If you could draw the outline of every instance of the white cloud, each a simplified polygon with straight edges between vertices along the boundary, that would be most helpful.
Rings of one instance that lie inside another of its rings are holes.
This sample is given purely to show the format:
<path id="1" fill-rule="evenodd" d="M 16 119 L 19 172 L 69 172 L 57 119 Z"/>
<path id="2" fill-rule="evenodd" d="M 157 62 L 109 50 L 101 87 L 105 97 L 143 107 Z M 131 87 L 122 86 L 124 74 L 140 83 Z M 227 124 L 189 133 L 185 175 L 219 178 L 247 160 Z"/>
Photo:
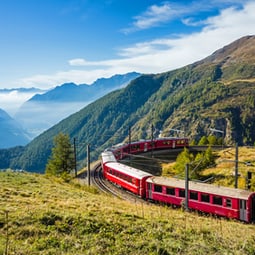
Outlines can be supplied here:
<path id="1" fill-rule="evenodd" d="M 174 2 L 165 1 L 158 5 L 149 6 L 147 10 L 141 14 L 134 17 L 134 21 L 131 26 L 122 30 L 122 32 L 126 34 L 135 32 L 141 30 L 149 29 L 158 26 L 160 26 L 165 23 L 173 20 L 178 18 L 182 21 L 184 25 L 189 26 L 198 26 L 203 25 L 203 20 L 197 20 L 193 17 L 195 13 L 199 13 L 212 10 L 216 8 L 221 8 L 229 6 L 242 6 L 250 0 L 201 0 L 199 1 L 191 1 L 186 3 Z"/>
<path id="2" fill-rule="evenodd" d="M 90 64 L 90 62 L 89 62 L 84 59 L 80 58 L 75 58 L 77 59 L 72 59 L 68 61 L 69 63 L 69 65 L 74 66 L 82 66 Z"/>
<path id="3" fill-rule="evenodd" d="M 135 17 L 136 21 L 134 22 L 134 26 L 140 29 L 145 29 L 158 24 L 159 23 L 164 22 L 172 18 L 172 16 L 174 13 L 175 12 L 171 7 L 169 3 L 166 3 L 161 6 L 154 5 L 150 6 L 146 12 L 143 15 Z"/>
<path id="4" fill-rule="evenodd" d="M 0 108 L 2 109 L 12 116 L 14 115 L 16 111 L 23 103 L 31 98 L 35 93 L 30 93 L 32 92 L 27 93 L 27 92 L 22 93 L 15 90 L 11 90 L 13 91 L 2 93 L 4 92 L 0 93 Z"/>
<path id="5" fill-rule="evenodd" d="M 155 5 L 149 6 L 147 10 L 143 13 L 140 15 L 134 17 L 134 21 L 135 20 L 129 28 L 122 29 L 122 32 L 126 34 L 139 30 L 147 29 L 153 27 L 154 27 L 173 19 L 178 16 L 188 11 L 186 9 L 183 5 L 182 7 L 172 4 L 171 3 L 171 6 L 169 2 L 165 2 L 161 5 Z"/>
<path id="6" fill-rule="evenodd" d="M 23 79 L 22 83 L 29 87 L 32 86 L 48 88 L 66 82 L 85 83 L 90 84 L 98 78 L 111 76 L 118 73 L 124 73 L 134 71 L 145 73 L 155 73 L 167 71 L 181 67 L 201 59 L 209 55 L 218 49 L 245 35 L 255 34 L 255 4 L 253 1 L 246 4 L 243 9 L 238 8 L 229 8 L 222 10 L 220 14 L 203 21 L 205 25 L 202 31 L 186 35 L 185 34 L 179 35 L 174 38 L 161 38 L 150 41 L 139 43 L 123 49 L 119 53 L 119 58 L 100 61 L 88 61 L 82 58 L 73 59 L 68 62 L 72 66 L 72 70 L 63 71 L 50 75 L 39 75 Z M 166 4 L 158 8 L 151 8 L 147 15 L 153 17 L 153 14 L 163 12 L 161 13 L 166 14 L 170 7 Z M 79 70 L 74 69 L 75 66 L 79 66 Z"/>

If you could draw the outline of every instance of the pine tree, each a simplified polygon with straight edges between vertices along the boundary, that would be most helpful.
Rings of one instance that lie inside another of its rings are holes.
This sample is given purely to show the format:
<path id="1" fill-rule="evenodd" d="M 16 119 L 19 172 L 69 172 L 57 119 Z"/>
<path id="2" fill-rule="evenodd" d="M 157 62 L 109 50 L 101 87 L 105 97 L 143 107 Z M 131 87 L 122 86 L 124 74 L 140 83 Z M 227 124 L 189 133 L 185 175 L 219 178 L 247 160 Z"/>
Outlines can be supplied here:
<path id="1" fill-rule="evenodd" d="M 212 149 L 211 147 L 208 147 L 204 154 L 205 160 L 205 166 L 207 167 L 211 167 L 209 166 L 215 165 L 215 158 L 213 154 Z"/>
<path id="2" fill-rule="evenodd" d="M 186 165 L 194 160 L 194 157 L 192 153 L 189 153 L 189 150 L 187 148 L 183 148 L 185 149 L 177 156 L 176 162 L 173 168 L 180 176 L 184 176 L 185 171 L 185 167 Z"/>
<path id="3" fill-rule="evenodd" d="M 46 174 L 58 176 L 65 177 L 70 174 L 70 173 L 74 168 L 74 155 L 70 141 L 70 139 L 68 135 L 61 133 L 58 134 L 58 135 L 54 137 L 54 147 L 52 148 L 52 152 L 51 156 L 48 161 L 46 168 Z"/>
<path id="4" fill-rule="evenodd" d="M 207 145 L 208 143 L 207 137 L 206 136 L 202 136 L 202 137 L 199 142 L 198 145 Z"/>
<path id="5" fill-rule="evenodd" d="M 217 137 L 213 135 L 209 135 L 207 139 L 210 146 L 211 145 L 217 145 Z"/>

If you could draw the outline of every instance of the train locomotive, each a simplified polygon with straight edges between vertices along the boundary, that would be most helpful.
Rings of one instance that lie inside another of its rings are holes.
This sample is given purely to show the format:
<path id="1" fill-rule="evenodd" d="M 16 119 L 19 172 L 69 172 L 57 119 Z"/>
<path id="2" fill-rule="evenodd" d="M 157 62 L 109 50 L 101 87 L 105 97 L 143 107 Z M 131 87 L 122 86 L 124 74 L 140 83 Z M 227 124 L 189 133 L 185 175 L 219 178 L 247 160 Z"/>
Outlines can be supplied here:
<path id="1" fill-rule="evenodd" d="M 117 157 L 121 155 L 119 152 L 124 152 L 128 148 L 124 144 L 122 149 L 121 146 L 116 147 L 117 152 L 112 148 L 102 153 L 102 166 L 104 178 L 133 193 L 144 199 L 156 202 L 163 203 L 180 207 L 182 206 L 185 200 L 185 181 L 177 178 L 168 178 L 160 176 L 154 176 L 144 171 L 122 164 L 117 161 Z M 188 200 L 188 205 L 190 209 L 211 214 L 239 220 L 250 223 L 255 221 L 255 192 L 244 190 L 217 186 L 209 184 L 191 181 L 189 181 Z M 181 140 L 186 142 L 178 143 L 184 147 L 188 144 L 186 139 Z M 144 148 L 145 141 L 141 145 L 135 148 Z M 170 149 L 174 143 L 169 142 Z M 159 144 L 162 143 L 163 139 L 159 139 L 161 140 Z M 139 142 L 135 142 L 136 147 Z M 171 139 L 165 139 L 166 141 Z M 135 153 L 138 153 L 136 149 Z"/>

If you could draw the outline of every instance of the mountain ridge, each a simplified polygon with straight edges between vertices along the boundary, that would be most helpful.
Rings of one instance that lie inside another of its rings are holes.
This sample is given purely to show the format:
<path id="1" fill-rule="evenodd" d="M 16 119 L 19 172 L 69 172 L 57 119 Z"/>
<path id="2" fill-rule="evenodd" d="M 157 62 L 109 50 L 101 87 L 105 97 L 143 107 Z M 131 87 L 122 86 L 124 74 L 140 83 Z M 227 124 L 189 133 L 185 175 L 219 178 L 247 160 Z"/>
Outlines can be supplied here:
<path id="1" fill-rule="evenodd" d="M 109 92 L 116 89 L 121 88 L 129 83 L 133 79 L 141 75 L 140 73 L 134 72 L 123 74 L 117 74 L 112 76 L 108 78 L 100 78 L 91 84 L 90 85 L 86 84 L 76 84 L 72 82 L 67 83 L 57 86 L 43 94 L 38 94 L 34 96 L 28 100 L 29 102 L 36 101 L 51 101 L 66 102 L 75 101 L 75 102 L 79 101 L 83 102 L 87 100 L 91 101 L 96 99 Z"/>
<path id="2" fill-rule="evenodd" d="M 68 116 L 78 111 L 90 103 L 113 90 L 122 88 L 128 84 L 132 80 L 141 75 L 140 73 L 134 72 L 123 74 L 117 74 L 108 78 L 102 78 L 98 79 L 90 85 L 84 84 L 67 83 L 57 86 L 43 94 L 36 94 L 22 105 L 16 113 L 14 117 L 17 121 L 21 123 L 24 128 L 30 133 L 32 138 L 36 137 L 41 133 Z"/>
<path id="3" fill-rule="evenodd" d="M 241 145 L 246 144 L 255 144 L 255 65 L 253 61 L 255 46 L 255 36 L 242 38 L 226 46 L 225 50 L 220 50 L 204 59 L 182 68 L 159 74 L 142 75 L 130 82 L 128 86 L 110 93 L 90 104 L 76 113 L 71 115 L 36 138 L 28 145 L 24 149 L 21 155 L 7 162 L 9 166 L 22 168 L 32 171 L 44 171 L 46 162 L 51 152 L 53 137 L 60 132 L 69 134 L 71 139 L 76 138 L 78 142 L 82 144 L 77 153 L 78 162 L 83 162 L 86 155 L 86 144 L 91 144 L 94 149 L 91 153 L 91 159 L 97 159 L 100 152 L 113 144 L 128 140 L 128 133 L 130 128 L 133 141 L 151 137 L 151 128 L 152 124 L 155 132 L 161 131 L 164 136 L 174 136 L 170 129 L 179 129 L 184 131 L 186 136 L 195 141 L 204 135 L 209 135 L 210 128 L 216 128 L 224 132 L 224 142 L 229 145 L 237 143 Z M 232 60 L 226 66 L 223 60 L 227 58 L 226 49 L 232 49 Z M 240 47 L 246 50 L 244 55 L 251 57 L 242 62 L 238 61 L 241 53 Z M 218 61 L 214 62 L 208 60 L 215 58 L 216 53 Z M 233 54 L 239 49 L 240 53 Z M 30 158 L 29 164 L 25 161 Z"/>

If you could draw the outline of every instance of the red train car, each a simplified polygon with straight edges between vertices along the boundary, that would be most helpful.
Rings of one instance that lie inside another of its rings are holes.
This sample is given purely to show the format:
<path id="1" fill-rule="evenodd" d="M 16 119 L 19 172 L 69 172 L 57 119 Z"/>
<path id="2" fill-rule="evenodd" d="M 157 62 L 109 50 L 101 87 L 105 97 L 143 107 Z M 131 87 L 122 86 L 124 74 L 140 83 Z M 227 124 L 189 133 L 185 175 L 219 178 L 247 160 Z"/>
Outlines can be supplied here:
<path id="1" fill-rule="evenodd" d="M 200 183 L 189 181 L 189 192 L 188 205 L 190 209 L 235 219 L 247 222 L 255 222 L 255 193 L 249 191 L 224 187 L 216 186 L 209 184 Z M 150 200 L 180 206 L 184 203 L 185 197 L 185 181 L 180 179 L 160 177 L 151 177 L 146 180 L 146 198 Z"/>
<path id="2" fill-rule="evenodd" d="M 111 157 L 112 152 L 106 152 L 102 155 L 103 161 L 103 174 L 106 179 L 139 196 L 143 198 L 145 198 L 146 192 L 145 187 L 146 189 L 146 179 L 152 176 L 148 173 L 126 165 L 118 163 L 113 161 L 112 155 Z M 106 161 L 110 159 L 110 162 Z"/>
<path id="3" fill-rule="evenodd" d="M 165 137 L 167 138 L 158 138 L 154 140 L 140 140 L 142 141 L 133 142 L 129 144 L 125 143 L 126 144 L 120 144 L 116 145 L 109 149 L 110 150 L 114 153 L 117 159 L 122 159 L 128 155 L 129 154 L 135 154 L 149 151 L 156 150 L 171 149 L 188 147 L 189 146 L 189 142 L 187 138 Z"/>

